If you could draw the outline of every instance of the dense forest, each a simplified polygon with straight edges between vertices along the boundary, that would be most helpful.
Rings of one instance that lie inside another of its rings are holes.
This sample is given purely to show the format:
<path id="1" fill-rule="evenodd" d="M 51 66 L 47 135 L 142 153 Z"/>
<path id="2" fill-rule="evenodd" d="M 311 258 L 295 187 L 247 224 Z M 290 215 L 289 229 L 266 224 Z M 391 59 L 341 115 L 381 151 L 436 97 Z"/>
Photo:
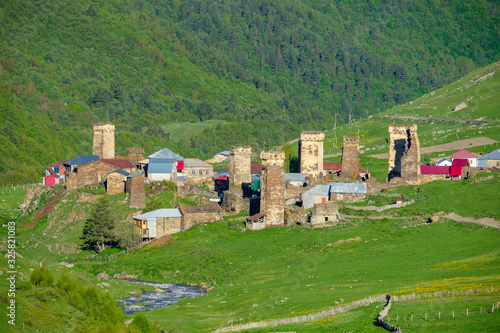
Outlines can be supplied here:
<path id="1" fill-rule="evenodd" d="M 232 145 L 249 144 L 258 149 L 280 144 L 307 129 L 323 130 L 348 120 L 367 116 L 399 103 L 403 103 L 453 81 L 476 68 L 498 60 L 500 47 L 499 2 L 492 0 L 465 2 L 458 0 L 368 0 L 360 1 L 294 0 L 256 1 L 159 0 L 78 0 L 67 2 L 52 0 L 0 0 L 1 57 L 0 68 L 0 184 L 21 184 L 39 180 L 46 165 L 64 159 L 92 152 L 92 123 L 103 121 L 115 123 L 117 154 L 124 155 L 126 147 L 143 146 L 147 155 L 165 146 L 187 157 L 208 157 Z M 191 136 L 173 136 L 164 129 L 172 122 L 199 123 L 207 120 L 218 120 L 217 124 Z"/>

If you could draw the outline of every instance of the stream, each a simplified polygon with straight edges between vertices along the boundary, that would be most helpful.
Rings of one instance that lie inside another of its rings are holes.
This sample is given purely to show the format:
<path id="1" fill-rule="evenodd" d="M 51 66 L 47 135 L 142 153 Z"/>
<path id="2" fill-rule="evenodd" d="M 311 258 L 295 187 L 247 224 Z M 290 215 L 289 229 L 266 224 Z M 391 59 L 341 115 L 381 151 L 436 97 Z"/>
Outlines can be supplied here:
<path id="1" fill-rule="evenodd" d="M 163 289 L 167 292 L 160 293 L 154 292 L 144 292 L 140 297 L 133 296 L 122 299 L 118 299 L 115 301 L 122 302 L 125 306 L 125 314 L 131 314 L 135 312 L 142 312 L 147 310 L 152 310 L 167 307 L 185 298 L 194 298 L 207 292 L 196 286 L 189 286 L 181 284 L 145 282 L 141 281 L 133 281 L 132 283 L 154 286 L 154 287 Z"/>

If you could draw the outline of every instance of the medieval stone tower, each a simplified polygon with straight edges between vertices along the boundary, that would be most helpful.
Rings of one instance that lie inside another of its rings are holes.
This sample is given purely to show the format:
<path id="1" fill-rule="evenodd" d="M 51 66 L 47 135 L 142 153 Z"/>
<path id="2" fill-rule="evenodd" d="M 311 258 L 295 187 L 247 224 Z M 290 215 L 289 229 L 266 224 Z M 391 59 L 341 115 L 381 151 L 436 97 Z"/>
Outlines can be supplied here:
<path id="1" fill-rule="evenodd" d="M 251 146 L 244 146 L 242 147 L 231 147 L 230 152 L 230 170 L 229 185 L 231 189 L 234 186 L 241 188 L 242 184 L 251 184 Z"/>
<path id="2" fill-rule="evenodd" d="M 342 164 L 342 176 L 346 178 L 354 179 L 358 176 L 359 172 L 359 136 L 344 136 L 343 139 Z"/>
<path id="3" fill-rule="evenodd" d="M 114 136 L 115 126 L 111 124 L 99 123 L 94 125 L 93 155 L 98 155 L 102 159 L 115 159 L 115 138 Z"/>
<path id="4" fill-rule="evenodd" d="M 145 188 L 144 184 L 145 180 L 144 174 L 140 173 L 136 174 L 127 176 L 126 181 L 126 199 L 128 203 L 130 208 L 145 208 L 146 204 L 145 195 Z"/>
<path id="5" fill-rule="evenodd" d="M 302 131 L 299 143 L 300 173 L 307 173 L 312 177 L 316 177 L 323 172 L 323 141 L 325 137 L 324 132 L 318 131 Z"/>
<path id="6" fill-rule="evenodd" d="M 260 156 L 262 160 L 261 185 L 261 195 L 260 210 L 265 216 L 266 226 L 271 227 L 284 225 L 284 194 L 285 190 L 284 169 L 284 165 L 285 153 L 282 151 L 262 151 Z"/>
<path id="7" fill-rule="evenodd" d="M 417 134 L 417 124 L 411 125 L 389 125 L 390 140 L 389 157 L 388 182 L 392 180 L 401 182 L 404 184 L 418 184 L 420 179 L 420 151 L 419 142 Z"/>

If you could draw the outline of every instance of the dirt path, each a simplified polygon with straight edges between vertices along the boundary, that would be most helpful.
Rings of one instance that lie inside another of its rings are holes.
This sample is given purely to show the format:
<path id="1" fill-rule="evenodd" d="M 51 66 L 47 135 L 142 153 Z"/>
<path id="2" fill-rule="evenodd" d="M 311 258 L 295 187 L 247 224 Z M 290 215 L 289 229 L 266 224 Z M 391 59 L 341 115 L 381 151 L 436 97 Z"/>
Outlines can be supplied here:
<path id="1" fill-rule="evenodd" d="M 392 116 L 389 118 L 398 119 L 404 119 L 402 120 L 409 119 L 416 120 L 437 121 L 443 121 L 461 123 L 469 123 L 484 124 L 488 124 L 488 122 L 480 120 L 461 120 L 451 119 L 435 118 L 431 118 L 412 116 Z"/>
<path id="2" fill-rule="evenodd" d="M 51 213 L 53 209 L 53 207 L 59 199 L 64 193 L 66 189 L 61 189 L 56 192 L 56 193 L 44 206 L 41 210 L 39 210 L 36 216 L 33 220 L 29 225 L 25 226 L 24 230 L 28 230 L 33 228 L 37 224 L 38 220 L 47 215 Z"/>
<path id="3" fill-rule="evenodd" d="M 500 229 L 500 221 L 495 220 L 494 218 L 490 218 L 486 217 L 485 218 L 477 219 L 470 217 L 463 217 L 454 213 L 449 213 L 445 215 L 442 216 L 445 218 L 451 219 L 458 222 L 469 222 L 482 224 L 491 227 L 495 228 Z"/>
<path id="4" fill-rule="evenodd" d="M 485 137 L 477 137 L 473 138 L 455 141 L 453 142 L 420 148 L 420 154 L 426 154 L 434 152 L 448 151 L 464 149 L 472 147 L 481 146 L 498 143 L 498 141 Z M 369 157 L 372 157 L 380 159 L 389 159 L 389 153 L 384 153 L 382 154 L 369 155 Z"/>

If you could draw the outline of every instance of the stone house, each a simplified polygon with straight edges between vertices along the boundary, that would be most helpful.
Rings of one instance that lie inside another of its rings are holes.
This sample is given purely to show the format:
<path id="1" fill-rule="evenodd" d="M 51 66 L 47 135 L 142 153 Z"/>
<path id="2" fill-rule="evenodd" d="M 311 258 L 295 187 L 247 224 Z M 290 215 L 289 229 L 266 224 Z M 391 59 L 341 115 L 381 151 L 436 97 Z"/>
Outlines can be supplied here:
<path id="1" fill-rule="evenodd" d="M 314 204 L 312 213 L 310 217 L 310 226 L 314 228 L 322 227 L 338 220 L 338 205 L 337 201 L 333 200 L 334 201 L 330 201 L 323 203 L 318 203 Z"/>
<path id="2" fill-rule="evenodd" d="M 143 239 L 148 240 L 179 232 L 182 231 L 181 226 L 181 212 L 176 208 L 172 209 L 160 209 L 135 216 L 133 218 L 143 237 Z"/>
<path id="3" fill-rule="evenodd" d="M 199 224 L 214 222 L 222 219 L 224 215 L 224 212 L 218 204 L 214 203 L 214 204 L 191 206 L 193 205 L 179 204 L 178 203 L 177 208 L 180 212 L 182 216 L 181 221 L 181 230 L 186 230 L 190 228 L 194 225 Z"/>
<path id="4" fill-rule="evenodd" d="M 426 182 L 430 182 L 436 180 L 441 180 L 448 179 L 450 176 L 450 166 L 433 166 L 421 165 L 421 182 L 426 183 Z"/>
<path id="5" fill-rule="evenodd" d="M 497 149 L 497 150 L 479 157 L 478 160 L 478 167 L 483 168 L 492 168 L 497 167 L 495 168 L 500 168 L 500 149 Z"/>
<path id="6" fill-rule="evenodd" d="M 126 191 L 126 179 L 127 177 L 130 173 L 124 170 L 119 169 L 112 172 L 107 175 L 106 185 L 106 189 L 108 194 L 123 193 Z"/>
<path id="7" fill-rule="evenodd" d="M 118 169 L 121 169 L 127 172 L 131 173 L 135 171 L 136 170 L 136 166 L 126 159 L 101 159 L 101 161 L 109 164 L 114 166 Z"/>
<path id="8" fill-rule="evenodd" d="M 70 165 L 72 171 L 67 174 L 67 179 L 66 186 L 67 190 L 74 190 L 82 187 L 87 185 L 91 185 L 98 184 L 106 180 L 109 173 L 116 170 L 116 166 L 103 162 L 100 160 L 94 160 L 84 164 L 80 164 L 76 167 Z"/>
<path id="9" fill-rule="evenodd" d="M 100 157 L 97 155 L 82 155 L 67 161 L 63 163 L 65 175 L 67 176 L 81 165 L 97 160 L 100 160 Z"/>
<path id="10" fill-rule="evenodd" d="M 180 176 L 185 176 L 188 184 L 201 185 L 208 184 L 212 182 L 212 177 L 214 176 L 214 172 L 213 167 L 209 164 L 199 159 L 195 158 L 186 158 L 184 161 L 184 168 L 182 172 L 177 174 Z"/>
<path id="11" fill-rule="evenodd" d="M 287 183 L 289 186 L 294 187 L 304 187 L 308 185 L 308 183 L 309 177 L 308 179 L 309 174 L 303 173 L 284 173 L 284 178 Z"/>
<path id="12" fill-rule="evenodd" d="M 337 183 L 331 183 L 330 188 L 330 200 L 342 201 L 349 202 L 357 202 L 365 200 L 367 191 L 367 183 L 343 183 L 339 182 Z"/>

